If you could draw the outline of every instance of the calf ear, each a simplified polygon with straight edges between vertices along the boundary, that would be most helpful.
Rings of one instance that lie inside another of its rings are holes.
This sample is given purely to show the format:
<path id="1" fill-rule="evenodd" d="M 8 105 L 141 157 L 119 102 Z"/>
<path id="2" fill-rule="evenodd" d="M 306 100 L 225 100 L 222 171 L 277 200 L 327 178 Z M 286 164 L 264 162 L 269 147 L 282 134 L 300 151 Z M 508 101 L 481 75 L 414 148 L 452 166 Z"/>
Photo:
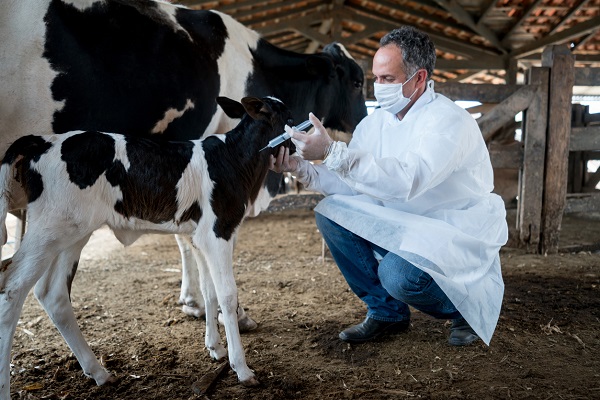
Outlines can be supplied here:
<path id="1" fill-rule="evenodd" d="M 242 118 L 246 111 L 242 104 L 234 100 L 230 99 L 226 97 L 217 97 L 216 101 L 221 107 L 224 111 L 227 116 L 231 118 Z"/>
<path id="2" fill-rule="evenodd" d="M 254 97 L 246 97 L 241 100 L 243 106 L 248 114 L 254 119 L 263 119 L 270 114 L 269 109 L 264 103 L 261 99 Z"/>

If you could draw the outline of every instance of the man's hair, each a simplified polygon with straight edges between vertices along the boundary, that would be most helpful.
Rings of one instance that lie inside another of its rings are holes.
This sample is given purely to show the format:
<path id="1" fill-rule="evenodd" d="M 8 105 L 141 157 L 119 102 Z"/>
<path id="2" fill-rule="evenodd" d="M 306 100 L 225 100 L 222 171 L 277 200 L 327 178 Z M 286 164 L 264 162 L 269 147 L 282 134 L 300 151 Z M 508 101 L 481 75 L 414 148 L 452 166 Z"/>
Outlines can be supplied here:
<path id="1" fill-rule="evenodd" d="M 427 34 L 416 29 L 414 27 L 406 25 L 391 31 L 381 38 L 380 45 L 382 47 L 392 44 L 396 45 L 401 51 L 407 75 L 411 75 L 421 68 L 426 69 L 428 76 L 430 80 L 435 66 L 436 58 L 435 48 L 433 43 Z"/>

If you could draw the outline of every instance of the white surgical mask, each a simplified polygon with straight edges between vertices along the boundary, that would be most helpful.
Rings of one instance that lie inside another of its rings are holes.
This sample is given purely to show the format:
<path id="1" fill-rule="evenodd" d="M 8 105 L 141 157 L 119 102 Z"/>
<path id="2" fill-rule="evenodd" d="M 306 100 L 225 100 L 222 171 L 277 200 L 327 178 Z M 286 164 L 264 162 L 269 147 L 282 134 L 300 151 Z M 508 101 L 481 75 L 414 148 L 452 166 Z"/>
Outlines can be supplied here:
<path id="1" fill-rule="evenodd" d="M 395 115 L 404 109 L 409 103 L 412 97 L 416 93 L 417 89 L 416 87 L 415 90 L 408 98 L 403 95 L 403 86 L 411 80 L 415 76 L 418 71 L 417 71 L 403 83 L 393 84 L 384 84 L 374 83 L 374 95 L 381 108 Z"/>

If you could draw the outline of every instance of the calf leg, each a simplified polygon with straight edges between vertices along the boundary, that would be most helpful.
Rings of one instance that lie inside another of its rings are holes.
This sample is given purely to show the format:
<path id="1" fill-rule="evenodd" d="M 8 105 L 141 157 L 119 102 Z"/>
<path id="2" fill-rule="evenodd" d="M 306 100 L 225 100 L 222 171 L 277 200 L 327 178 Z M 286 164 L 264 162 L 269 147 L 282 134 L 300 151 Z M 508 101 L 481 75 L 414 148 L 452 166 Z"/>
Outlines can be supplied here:
<path id="1" fill-rule="evenodd" d="M 228 347 L 230 367 L 235 371 L 241 383 L 246 386 L 254 386 L 259 383 L 254 374 L 246 364 L 245 355 L 240 336 L 237 315 L 238 304 L 237 297 L 237 289 L 232 269 L 233 255 L 233 242 L 215 238 L 209 234 L 200 241 L 197 234 L 194 239 L 199 248 L 208 250 L 205 254 L 209 273 L 213 283 L 219 305 L 222 311 Z M 207 308 L 207 335 L 209 320 L 208 316 L 209 298 L 205 297 Z"/>
<path id="2" fill-rule="evenodd" d="M 101 366 L 79 329 L 70 299 L 70 293 L 71 283 L 74 277 L 82 249 L 89 240 L 89 234 L 85 238 L 60 253 L 49 270 L 42 276 L 35 286 L 34 293 L 36 297 L 73 352 L 82 368 L 85 375 L 94 379 L 99 386 L 115 379 Z"/>
<path id="3" fill-rule="evenodd" d="M 180 235 L 175 235 L 176 240 L 179 248 L 182 260 L 182 282 L 179 300 L 179 303 L 182 304 L 182 311 L 187 315 L 194 317 L 199 318 L 205 315 L 205 306 L 203 298 L 200 292 L 200 283 L 198 273 L 198 268 L 188 241 Z"/>
<path id="4" fill-rule="evenodd" d="M 13 339 L 18 320 L 20 316 L 24 302 L 28 293 L 32 287 L 52 262 L 57 255 L 42 237 L 37 238 L 30 232 L 23 240 L 19 249 L 12 258 L 12 262 L 0 274 L 0 399 L 10 399 L 10 356 Z"/>
<path id="5" fill-rule="evenodd" d="M 218 302 L 214 285 L 209 272 L 206 267 L 206 263 L 201 253 L 196 250 L 193 253 L 197 262 L 198 272 L 201 278 L 200 282 L 202 294 L 204 299 L 206 314 L 205 346 L 209 351 L 210 356 L 215 360 L 219 360 L 227 355 L 227 351 L 221 342 L 217 322 L 218 306 Z"/>
<path id="6" fill-rule="evenodd" d="M 202 293 L 199 292 L 201 286 L 199 281 L 198 270 L 204 266 L 198 264 L 198 266 L 193 264 L 199 262 L 193 258 L 191 246 L 188 240 L 181 236 L 175 235 L 179 247 L 182 260 L 182 284 L 180 293 L 179 302 L 182 306 L 182 311 L 187 315 L 198 318 L 205 315 L 205 307 Z M 258 325 L 245 311 L 240 304 L 237 311 L 239 328 L 240 332 L 247 332 L 256 329 Z M 221 313 L 218 320 L 220 324 L 224 324 Z M 202 257 L 202 262 L 205 262 Z"/>

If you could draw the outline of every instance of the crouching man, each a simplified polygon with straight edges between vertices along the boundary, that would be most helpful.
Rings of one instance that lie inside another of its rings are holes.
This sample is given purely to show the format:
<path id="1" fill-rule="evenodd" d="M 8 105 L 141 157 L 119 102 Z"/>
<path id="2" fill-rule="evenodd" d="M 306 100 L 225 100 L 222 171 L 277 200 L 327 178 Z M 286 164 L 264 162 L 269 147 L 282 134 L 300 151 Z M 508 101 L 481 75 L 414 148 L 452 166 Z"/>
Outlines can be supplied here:
<path id="1" fill-rule="evenodd" d="M 287 147 L 271 158 L 271 169 L 277 172 L 292 172 L 308 189 L 323 193 L 327 197 L 316 207 L 316 222 L 337 264 L 351 289 L 368 307 L 365 321 L 340 332 L 339 338 L 350 343 L 360 343 L 405 330 L 410 326 L 410 306 L 439 319 L 452 320 L 448 343 L 458 346 L 471 344 L 480 338 L 488 345 L 498 321 L 504 290 L 499 255 L 500 247 L 506 243 L 508 235 L 504 203 L 500 197 L 493 193 L 493 173 L 488 151 L 476 122 L 468 113 L 446 97 L 435 93 L 432 78 L 436 58 L 434 45 L 427 35 L 406 25 L 383 36 L 373 60 L 374 92 L 380 107 L 358 125 L 349 144 L 333 141 L 315 116 L 309 115 L 315 129 L 312 135 L 290 130 L 298 152 L 290 157 Z M 324 160 L 318 166 L 309 160 Z"/>

